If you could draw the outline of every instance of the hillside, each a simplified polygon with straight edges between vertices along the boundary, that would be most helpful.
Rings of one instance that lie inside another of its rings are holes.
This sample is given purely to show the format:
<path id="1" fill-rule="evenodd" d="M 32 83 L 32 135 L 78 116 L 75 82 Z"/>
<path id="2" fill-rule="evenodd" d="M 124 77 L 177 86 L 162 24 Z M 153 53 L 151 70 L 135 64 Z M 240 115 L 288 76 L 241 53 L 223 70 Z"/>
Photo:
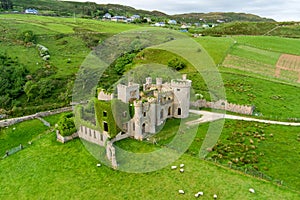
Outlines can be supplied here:
<path id="1" fill-rule="evenodd" d="M 132 7 L 123 5 L 113 4 L 98 4 L 91 2 L 78 2 L 64 1 L 52 0 L 48 1 L 42 0 L 34 1 L 36 0 L 13 0 L 14 9 L 21 11 L 27 8 L 34 8 L 39 10 L 40 14 L 46 15 L 67 16 L 72 16 L 76 14 L 83 17 L 93 18 L 94 17 L 102 17 L 105 13 L 109 13 L 113 15 L 113 16 L 118 15 L 130 16 L 136 14 L 149 17 L 167 17 L 167 14 L 157 11 L 152 11 L 154 12 L 143 10 L 138 10 Z"/>
<path id="2" fill-rule="evenodd" d="M 300 24 L 296 22 L 231 22 L 229 23 L 224 23 L 219 25 L 212 28 L 198 28 L 190 29 L 190 32 L 200 33 L 203 35 L 219 36 L 232 35 L 253 35 L 260 36 L 258 35 L 273 36 L 277 36 L 295 38 L 299 38 L 300 36 Z"/>
<path id="3" fill-rule="evenodd" d="M 94 20 L 66 18 L 58 18 L 32 15 L 16 14 L 10 15 L 0 15 L 0 33 L 1 31 L 0 40 L 0 74 L 1 78 L 0 103 L 1 110 L 10 115 L 23 115 L 64 106 L 70 104 L 73 84 L 76 74 L 81 64 L 90 51 L 102 41 L 111 36 L 120 32 L 132 29 L 139 26 L 126 24 L 119 24 Z M 43 59 L 40 55 L 37 44 L 44 46 L 49 54 L 49 59 Z M 14 85 L 7 83 L 14 82 Z M 18 78 L 18 81 L 14 81 Z"/>
<path id="4" fill-rule="evenodd" d="M 182 21 L 199 22 L 199 20 L 203 22 L 212 22 L 216 23 L 218 21 L 216 20 L 221 20 L 225 22 L 241 21 L 254 22 L 276 22 L 272 19 L 266 18 L 262 18 L 256 15 L 243 13 L 226 12 L 228 13 L 220 12 L 212 12 L 208 13 L 190 13 L 173 15 L 172 17 L 178 20 L 178 21 Z"/>
<path id="5" fill-rule="evenodd" d="M 218 12 L 204 13 L 193 13 L 173 15 L 169 15 L 159 11 L 151 11 L 136 9 L 132 7 L 123 5 L 113 4 L 98 4 L 91 2 L 86 2 L 86 3 L 66 1 L 50 0 L 51 1 L 41 0 L 36 1 L 34 0 L 12 0 L 15 10 L 22 11 L 27 8 L 34 8 L 39 10 L 41 14 L 55 15 L 62 16 L 73 16 L 75 12 L 75 14 L 81 15 L 85 17 L 101 17 L 108 12 L 113 15 L 119 15 L 130 16 L 136 14 L 138 14 L 144 17 L 150 17 L 154 20 L 158 20 L 175 19 L 181 22 L 192 23 L 200 21 L 208 23 L 214 23 L 218 20 L 224 20 L 225 22 L 240 21 L 263 22 L 274 22 L 273 19 L 262 18 L 256 15 L 243 13 L 235 13 L 231 12 L 225 13 Z"/>

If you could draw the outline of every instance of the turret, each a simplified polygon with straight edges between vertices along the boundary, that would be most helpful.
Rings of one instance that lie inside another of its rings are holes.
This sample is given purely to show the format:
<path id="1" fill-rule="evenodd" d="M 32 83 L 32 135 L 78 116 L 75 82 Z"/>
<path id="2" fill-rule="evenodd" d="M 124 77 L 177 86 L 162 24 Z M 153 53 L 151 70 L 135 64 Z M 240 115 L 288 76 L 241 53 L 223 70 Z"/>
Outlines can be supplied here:
<path id="1" fill-rule="evenodd" d="M 189 114 L 190 97 L 190 93 L 191 85 L 192 81 L 187 79 L 187 76 L 183 74 L 182 79 L 175 79 L 171 81 L 171 86 L 173 90 L 174 94 L 174 117 L 177 118 L 187 118 Z"/>

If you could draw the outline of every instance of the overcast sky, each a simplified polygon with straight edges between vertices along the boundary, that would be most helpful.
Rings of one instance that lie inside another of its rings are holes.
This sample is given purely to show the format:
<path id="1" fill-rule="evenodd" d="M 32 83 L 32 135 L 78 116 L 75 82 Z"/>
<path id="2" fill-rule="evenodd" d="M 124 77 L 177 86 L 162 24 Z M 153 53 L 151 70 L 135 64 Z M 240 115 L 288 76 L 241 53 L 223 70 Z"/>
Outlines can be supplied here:
<path id="1" fill-rule="evenodd" d="M 120 4 L 135 7 L 133 8 L 141 9 L 150 10 L 148 11 L 156 10 L 164 12 L 168 14 L 177 14 L 193 12 L 241 12 L 254 14 L 258 15 L 262 17 L 272 18 L 278 21 L 300 21 L 300 0 L 232 0 L 228 1 L 222 0 L 87 0 L 103 4 Z M 74 1 L 88 1 L 86 0 L 71 0 Z"/>

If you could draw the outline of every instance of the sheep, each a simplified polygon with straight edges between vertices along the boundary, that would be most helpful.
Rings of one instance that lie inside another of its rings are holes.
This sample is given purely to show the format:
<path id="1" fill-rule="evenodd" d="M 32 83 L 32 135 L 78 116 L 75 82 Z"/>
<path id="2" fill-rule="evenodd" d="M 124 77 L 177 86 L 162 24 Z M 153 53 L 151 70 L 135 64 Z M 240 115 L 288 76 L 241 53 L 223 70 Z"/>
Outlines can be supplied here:
<path id="1" fill-rule="evenodd" d="M 199 192 L 195 194 L 195 197 L 198 198 L 199 196 L 203 196 L 203 192 Z"/>
<path id="2" fill-rule="evenodd" d="M 182 190 L 177 191 L 180 193 L 178 194 L 184 194 L 186 193 Z"/>
<path id="3" fill-rule="evenodd" d="M 180 169 L 180 172 L 183 173 L 184 171 L 184 169 Z"/>
<path id="4" fill-rule="evenodd" d="M 252 188 L 250 188 L 249 191 L 251 193 L 255 193 L 255 190 Z"/>
<path id="5" fill-rule="evenodd" d="M 213 196 L 214 199 L 217 199 L 217 195 L 215 193 Z"/>
<path id="6" fill-rule="evenodd" d="M 171 166 L 171 170 L 172 168 L 173 170 L 177 168 L 177 166 Z"/>
<path id="7" fill-rule="evenodd" d="M 183 168 L 184 166 L 184 164 L 180 164 L 180 168 Z"/>
<path id="8" fill-rule="evenodd" d="M 102 165 L 99 163 L 98 162 L 97 167 L 100 167 Z"/>

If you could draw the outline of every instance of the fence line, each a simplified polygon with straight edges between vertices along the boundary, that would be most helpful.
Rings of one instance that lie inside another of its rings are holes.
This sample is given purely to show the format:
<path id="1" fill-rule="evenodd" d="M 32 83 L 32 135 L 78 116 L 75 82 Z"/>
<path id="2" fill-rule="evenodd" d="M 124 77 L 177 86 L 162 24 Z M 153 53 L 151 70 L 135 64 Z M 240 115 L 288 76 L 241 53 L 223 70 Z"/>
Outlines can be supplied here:
<path id="1" fill-rule="evenodd" d="M 33 144 L 33 142 L 35 142 L 39 140 L 45 136 L 46 135 L 54 131 L 54 129 L 50 128 L 52 129 L 47 130 L 46 132 L 39 135 L 33 139 L 34 140 L 28 141 L 29 142 L 25 145 L 26 144 L 21 144 L 6 151 L 5 155 L 1 157 L 3 158 L 1 159 L 4 159 L 22 150 L 27 148 Z"/>
<path id="2" fill-rule="evenodd" d="M 232 165 L 233 164 L 228 164 L 228 165 L 220 163 L 217 159 L 207 158 L 203 159 L 210 162 L 213 162 L 220 166 L 232 169 L 243 173 L 244 174 L 259 178 L 267 181 L 275 183 L 279 185 L 283 185 L 283 180 L 280 180 L 267 175 L 260 171 L 254 170 L 256 169 L 248 168 L 244 168 Z M 285 185 L 283 186 L 287 187 L 289 186 Z"/>

